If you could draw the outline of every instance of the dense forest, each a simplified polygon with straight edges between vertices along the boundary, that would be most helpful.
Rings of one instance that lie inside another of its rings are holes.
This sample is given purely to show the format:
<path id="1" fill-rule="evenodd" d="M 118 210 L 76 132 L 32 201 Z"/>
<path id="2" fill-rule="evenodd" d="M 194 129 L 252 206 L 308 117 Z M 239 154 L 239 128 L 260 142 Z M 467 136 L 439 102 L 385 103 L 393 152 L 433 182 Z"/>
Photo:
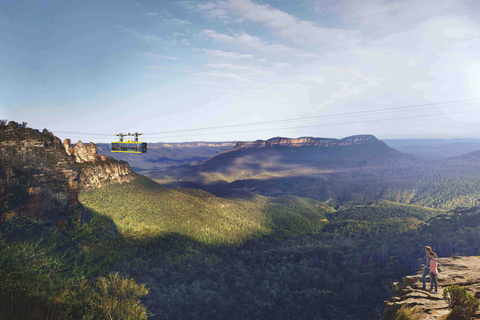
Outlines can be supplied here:
<path id="1" fill-rule="evenodd" d="M 280 236 L 266 235 L 235 245 L 217 245 L 200 242 L 179 233 L 166 234 L 145 240 L 112 232 L 112 220 L 94 213 L 91 222 L 59 231 L 54 231 L 42 223 L 22 217 L 0 222 L 1 247 L 0 264 L 2 319 L 8 319 L 9 306 L 14 298 L 14 312 L 21 312 L 26 304 L 35 306 L 32 310 L 46 319 L 65 319 L 67 314 L 77 320 L 86 315 L 99 318 L 110 312 L 128 312 L 114 302 L 127 299 L 131 319 L 144 319 L 151 313 L 151 319 L 224 319 L 226 315 L 233 319 L 380 319 L 383 311 L 383 300 L 392 295 L 390 283 L 407 274 L 412 274 L 422 260 L 424 244 L 431 245 L 440 256 L 465 255 L 478 255 L 480 250 L 480 208 L 472 207 L 436 214 L 415 228 L 403 232 L 383 229 L 371 235 L 340 229 L 326 229 L 322 231 L 298 236 Z M 102 295 L 118 292 L 108 300 L 97 301 Z M 354 210 L 343 213 L 355 220 Z M 365 212 L 360 212 L 358 219 L 365 219 Z"/>

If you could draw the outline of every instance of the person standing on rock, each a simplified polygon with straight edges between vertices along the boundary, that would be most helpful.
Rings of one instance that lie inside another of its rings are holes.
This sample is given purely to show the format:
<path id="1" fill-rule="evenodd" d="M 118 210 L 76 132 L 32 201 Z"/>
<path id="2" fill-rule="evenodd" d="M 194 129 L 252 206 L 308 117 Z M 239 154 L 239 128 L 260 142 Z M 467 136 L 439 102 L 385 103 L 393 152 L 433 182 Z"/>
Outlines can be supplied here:
<path id="1" fill-rule="evenodd" d="M 426 246 L 425 249 L 425 263 L 423 271 L 421 278 L 423 285 L 423 290 L 426 290 L 426 276 L 430 274 L 430 252 L 432 252 L 432 248 L 430 246 Z M 431 280 L 432 279 L 430 276 L 430 282 L 431 286 L 430 291 L 434 290 L 433 289 L 433 284 Z"/>
<path id="2" fill-rule="evenodd" d="M 435 252 L 432 251 L 429 253 L 430 257 L 430 279 L 432 290 L 433 288 L 433 284 L 435 284 L 435 290 L 430 292 L 433 294 L 436 294 L 437 292 L 438 281 L 437 277 L 438 273 L 437 266 L 437 260 L 438 258 Z"/>

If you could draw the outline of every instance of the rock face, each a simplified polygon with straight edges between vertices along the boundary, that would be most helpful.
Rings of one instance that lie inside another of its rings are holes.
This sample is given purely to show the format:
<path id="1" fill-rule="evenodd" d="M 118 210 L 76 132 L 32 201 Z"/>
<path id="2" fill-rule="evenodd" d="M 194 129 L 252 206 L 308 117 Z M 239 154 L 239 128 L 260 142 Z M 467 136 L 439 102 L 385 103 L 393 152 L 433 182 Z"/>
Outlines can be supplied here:
<path id="1" fill-rule="evenodd" d="M 11 121 L 7 126 L 0 124 L 0 218 L 8 218 L 19 214 L 42 220 L 60 225 L 67 223 L 67 216 L 69 209 L 77 207 L 81 209 L 78 199 L 80 169 L 65 152 L 59 139 L 45 129 L 41 134 L 38 130 L 29 129 Z M 77 209 L 76 217 L 69 218 L 81 220 L 82 211 Z"/>
<path id="2" fill-rule="evenodd" d="M 72 148 L 70 139 L 65 139 L 63 145 L 67 154 L 73 155 L 76 163 L 80 165 L 81 170 L 79 182 L 81 191 L 86 191 L 105 186 L 112 183 L 120 183 L 132 181 L 136 176 L 132 171 L 128 163 L 129 162 L 115 160 L 111 157 L 106 157 L 103 155 L 98 155 L 96 145 L 91 142 L 86 146 L 79 140 L 76 145 Z"/>
<path id="3" fill-rule="evenodd" d="M 137 175 L 133 173 L 127 161 L 117 161 L 110 157 L 99 156 L 99 160 L 93 164 L 90 162 L 80 164 L 81 169 L 80 180 L 80 191 L 87 191 L 114 183 L 131 182 Z"/>
<path id="4" fill-rule="evenodd" d="M 430 320 L 443 319 L 450 311 L 446 302 L 443 298 L 443 289 L 451 285 L 457 285 L 466 287 L 468 292 L 477 298 L 480 298 L 480 256 L 468 257 L 440 258 L 439 263 L 440 271 L 438 275 L 438 294 L 432 294 L 428 291 L 422 290 L 422 284 L 419 280 L 421 274 L 421 270 L 417 276 L 408 276 L 403 278 L 403 283 L 396 282 L 391 285 L 396 295 L 385 302 L 386 307 L 383 317 L 384 320 L 393 320 L 396 312 L 404 305 L 411 307 L 416 306 L 422 310 L 424 315 L 421 319 Z M 475 317 L 476 319 L 480 318 L 480 311 L 478 311 Z M 427 279 L 427 290 L 430 286 Z"/>
<path id="5" fill-rule="evenodd" d="M 78 201 L 78 192 L 104 186 L 113 183 L 129 182 L 136 177 L 127 162 L 117 161 L 112 158 L 98 155 L 95 144 L 91 143 L 85 146 L 80 140 L 73 149 L 69 138 L 62 141 L 46 130 L 41 133 L 37 130 L 31 129 L 11 121 L 8 125 L 0 124 L 0 219 L 9 218 L 16 215 L 24 215 L 58 225 L 66 225 L 71 219 L 82 220 L 83 208 Z M 68 216 L 75 209 L 75 217 Z"/>
<path id="6" fill-rule="evenodd" d="M 377 143 L 384 144 L 372 135 L 358 135 L 339 139 L 316 138 L 310 137 L 304 137 L 295 139 L 278 137 L 267 140 L 259 140 L 252 142 L 238 142 L 234 148 L 254 148 L 275 147 L 279 146 L 292 147 L 312 146 L 325 148 L 332 147 L 356 145 L 363 145 L 369 143 Z"/>

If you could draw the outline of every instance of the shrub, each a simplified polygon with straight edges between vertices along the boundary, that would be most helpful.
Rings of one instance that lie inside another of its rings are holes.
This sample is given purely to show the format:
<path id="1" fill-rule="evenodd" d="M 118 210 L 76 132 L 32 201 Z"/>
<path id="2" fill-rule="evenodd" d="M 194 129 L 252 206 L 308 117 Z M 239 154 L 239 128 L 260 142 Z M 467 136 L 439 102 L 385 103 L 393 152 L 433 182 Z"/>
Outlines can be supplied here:
<path id="1" fill-rule="evenodd" d="M 448 318 L 446 319 L 464 320 L 468 320 L 472 318 L 475 314 L 479 307 L 479 302 L 472 295 L 468 293 L 465 287 L 461 287 L 457 285 L 453 285 L 448 287 L 444 291 L 443 296 L 452 310 Z"/>
<path id="2" fill-rule="evenodd" d="M 85 298 L 86 306 L 88 310 L 86 319 L 124 319 L 139 320 L 146 319 L 149 314 L 144 305 L 140 302 L 139 298 L 148 294 L 148 290 L 144 284 L 139 285 L 132 279 L 121 277 L 117 274 L 110 274 L 106 277 L 101 277 L 95 282 Z M 81 284 L 85 287 L 85 281 Z"/>
<path id="3" fill-rule="evenodd" d="M 409 307 L 406 305 L 402 305 L 402 306 L 397 312 L 394 319 L 397 320 L 417 320 L 421 319 L 423 313 L 422 310 L 415 306 L 416 307 Z"/>

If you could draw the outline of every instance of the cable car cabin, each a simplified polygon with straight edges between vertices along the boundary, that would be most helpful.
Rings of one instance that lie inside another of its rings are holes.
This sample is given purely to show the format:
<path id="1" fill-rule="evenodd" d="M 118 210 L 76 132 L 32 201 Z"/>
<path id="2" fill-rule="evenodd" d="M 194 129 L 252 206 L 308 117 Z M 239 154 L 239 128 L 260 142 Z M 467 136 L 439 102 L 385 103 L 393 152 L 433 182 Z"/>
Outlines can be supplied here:
<path id="1" fill-rule="evenodd" d="M 120 142 L 116 141 L 118 142 L 111 142 L 111 152 L 135 153 L 139 153 L 139 154 L 148 152 L 147 151 L 147 143 L 143 142 L 136 142 L 132 141 Z"/>

